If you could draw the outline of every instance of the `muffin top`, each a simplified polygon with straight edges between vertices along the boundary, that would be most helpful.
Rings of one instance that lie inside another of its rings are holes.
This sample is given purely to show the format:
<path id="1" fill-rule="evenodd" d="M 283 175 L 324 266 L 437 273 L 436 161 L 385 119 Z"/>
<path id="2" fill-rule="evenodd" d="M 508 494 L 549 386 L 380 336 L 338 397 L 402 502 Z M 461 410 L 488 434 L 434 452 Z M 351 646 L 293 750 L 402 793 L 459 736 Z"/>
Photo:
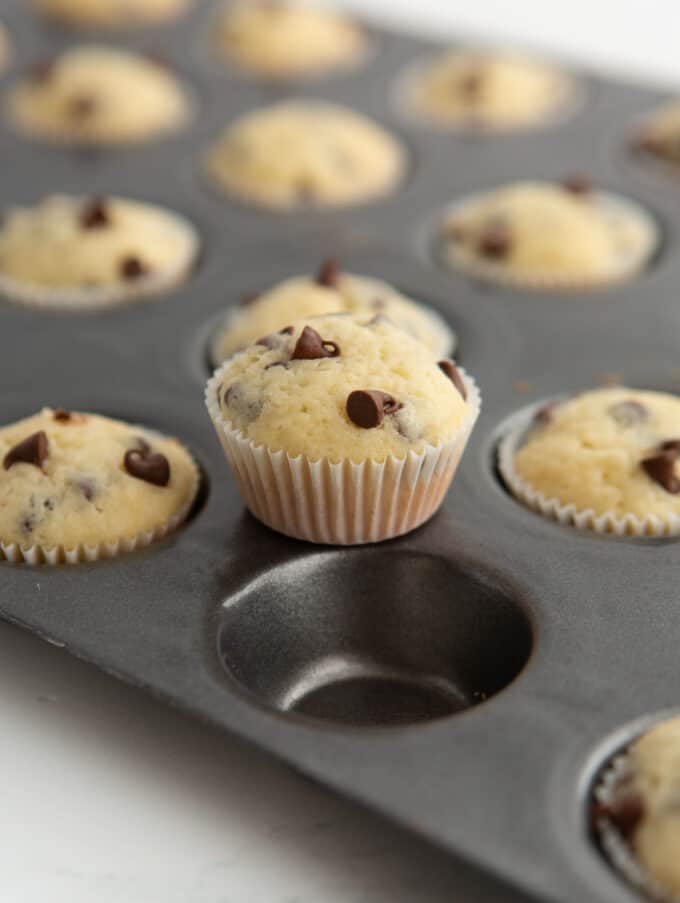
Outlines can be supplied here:
<path id="1" fill-rule="evenodd" d="M 55 59 L 38 65 L 16 84 L 9 96 L 9 110 L 16 127 L 48 140 L 95 144 L 110 144 L 146 141 L 162 133 L 178 129 L 187 121 L 191 112 L 191 101 L 187 90 L 167 68 L 150 58 L 124 50 L 90 44 L 67 50 Z"/>
<path id="2" fill-rule="evenodd" d="M 333 315 L 299 323 L 262 339 L 227 362 L 215 378 L 221 415 L 228 424 L 256 444 L 294 457 L 302 454 L 314 461 L 324 457 L 332 461 L 400 458 L 449 438 L 467 415 L 466 387 L 451 361 L 436 362 L 426 347 L 384 319 L 361 319 L 346 315 Z"/>
<path id="3" fill-rule="evenodd" d="M 349 109 L 323 102 L 310 100 L 284 102 L 241 116 L 226 129 L 210 151 L 206 160 L 209 173 L 225 191 L 253 204 L 283 210 L 309 206 L 339 206 L 363 201 L 386 193 L 393 188 L 403 174 L 406 160 L 401 146 L 387 131 L 364 116 Z"/>
<path id="4" fill-rule="evenodd" d="M 0 230 L 0 288 L 4 287 L 11 296 L 13 290 L 24 288 L 56 289 L 74 289 L 86 295 L 100 289 L 120 290 L 132 295 L 140 289 L 168 286 L 187 272 L 196 253 L 196 237 L 194 229 L 183 219 L 158 207 L 120 198 L 90 198 L 56 195 L 48 197 L 33 207 L 9 209 Z"/>
<path id="5" fill-rule="evenodd" d="M 518 182 L 475 196 L 456 205 L 445 218 L 441 227 L 445 258 L 451 265 L 492 280 L 518 282 L 530 288 L 565 287 L 606 283 L 630 277 L 639 271 L 652 253 L 656 243 L 656 228 L 650 216 L 633 202 L 595 190 L 585 179 L 575 178 L 561 183 L 539 182 Z"/>
<path id="6" fill-rule="evenodd" d="M 664 106 L 649 117 L 645 125 L 635 137 L 634 142 L 636 148 L 668 162 L 675 164 L 680 164 L 680 99 L 675 99 Z"/>
<path id="7" fill-rule="evenodd" d="M 161 23 L 176 17 L 188 7 L 190 0 L 123 0 L 32 0 L 32 4 L 38 12 L 69 25 L 78 27 L 112 29 L 124 29 Z"/>
<path id="8" fill-rule="evenodd" d="M 442 125 L 503 129 L 534 125 L 548 118 L 565 103 L 573 89 L 571 79 L 553 67 L 527 57 L 513 54 L 478 51 L 450 51 L 435 58 L 412 74 L 405 89 L 407 105 L 416 113 Z"/>
<path id="9" fill-rule="evenodd" d="M 653 515 L 663 519 L 671 515 L 680 515 L 680 466 L 677 462 L 680 452 L 680 398 L 662 392 L 635 390 L 621 387 L 593 390 L 540 411 L 526 440 L 514 458 L 514 470 L 525 483 L 548 498 L 557 500 L 563 505 L 573 505 L 580 511 L 593 510 L 597 516 L 610 512 L 619 518 L 630 514 L 643 518 Z"/>
<path id="10" fill-rule="evenodd" d="M 439 358 L 451 352 L 454 337 L 443 320 L 433 311 L 402 295 L 385 282 L 366 277 L 341 272 L 333 260 L 326 260 L 316 276 L 300 276 L 286 280 L 260 295 L 244 297 L 241 307 L 230 314 L 212 343 L 212 356 L 215 363 L 219 363 L 263 336 L 280 330 L 290 323 L 302 319 L 336 313 L 350 313 L 367 316 L 384 316 L 407 333 L 423 342 Z"/>
<path id="11" fill-rule="evenodd" d="M 342 13 L 302 2 L 278 0 L 237 0 L 226 5 L 216 24 L 216 39 L 219 51 L 232 62 L 250 73 L 272 79 L 283 79 L 312 75 L 358 62 L 365 53 L 367 40 L 363 29 Z"/>
<path id="12" fill-rule="evenodd" d="M 162 436 L 150 430 L 92 414 L 81 414 L 45 408 L 40 413 L 0 429 L 0 541 L 5 545 L 15 543 L 25 548 L 37 545 L 47 549 L 62 545 L 66 549 L 110 543 L 164 527 L 172 520 L 187 513 L 197 491 L 198 473 L 191 456 L 176 440 Z"/>
<path id="13" fill-rule="evenodd" d="M 646 871 L 668 891 L 676 894 L 680 892 L 680 863 L 677 852 L 680 847 L 680 814 L 677 803 L 680 792 L 680 718 L 675 717 L 657 725 L 633 743 L 626 754 L 626 765 L 631 777 L 622 789 L 622 796 L 630 803 L 626 811 L 636 815 L 628 839 L 635 855 Z"/>

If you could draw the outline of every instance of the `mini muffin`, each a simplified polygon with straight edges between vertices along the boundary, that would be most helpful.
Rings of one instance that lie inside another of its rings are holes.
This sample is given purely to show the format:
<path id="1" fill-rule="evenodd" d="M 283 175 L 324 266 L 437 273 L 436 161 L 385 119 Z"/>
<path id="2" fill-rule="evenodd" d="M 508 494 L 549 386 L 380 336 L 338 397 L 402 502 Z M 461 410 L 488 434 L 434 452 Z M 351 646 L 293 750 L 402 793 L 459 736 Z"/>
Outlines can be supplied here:
<path id="1" fill-rule="evenodd" d="M 445 127 L 505 130 L 524 128 L 542 124 L 564 111 L 575 92 L 573 80 L 552 66 L 524 56 L 498 52 L 474 51 L 449 51 L 410 72 L 402 87 L 402 102 L 410 112 L 434 124 Z"/>
<path id="2" fill-rule="evenodd" d="M 302 276 L 288 279 L 260 295 L 248 295 L 242 301 L 241 307 L 230 312 L 212 342 L 211 353 L 213 363 L 218 364 L 264 335 L 277 332 L 288 324 L 300 319 L 338 313 L 385 317 L 405 332 L 424 343 L 436 357 L 443 357 L 452 352 L 455 338 L 443 319 L 434 311 L 402 295 L 386 283 L 370 278 L 341 272 L 334 261 L 330 259 L 325 261 L 316 277 Z"/>
<path id="3" fill-rule="evenodd" d="M 427 348 L 384 319 L 331 315 L 295 324 L 266 337 L 226 362 L 209 382 L 205 401 L 237 483 L 253 515 L 284 534 L 315 542 L 349 544 L 379 541 L 410 531 L 431 517 L 442 503 L 478 413 L 479 399 L 475 384 L 448 360 L 437 362 Z"/>
<path id="4" fill-rule="evenodd" d="M 677 900 L 680 896 L 680 810 L 677 805 L 680 792 L 680 717 L 675 717 L 657 725 L 637 739 L 611 764 L 597 789 L 593 823 L 605 851 L 626 876 L 657 900 Z"/>
<path id="5" fill-rule="evenodd" d="M 649 117 L 642 129 L 638 131 L 633 140 L 635 149 L 648 154 L 664 162 L 680 167 L 680 99 L 675 99 L 662 107 Z"/>
<path id="6" fill-rule="evenodd" d="M 99 416 L 46 408 L 35 415 L 0 429 L 0 556 L 12 562 L 44 563 L 75 562 L 114 556 L 148 544 L 168 533 L 185 519 L 195 499 L 199 483 L 198 469 L 188 451 L 177 441 L 147 429 Z"/>
<path id="7" fill-rule="evenodd" d="M 363 29 L 348 17 L 337 11 L 300 2 L 279 0 L 235 0 L 224 7 L 217 20 L 215 38 L 219 52 L 225 59 L 253 75 L 275 80 L 305 77 L 357 64 L 367 51 L 367 38 Z"/>
<path id="8" fill-rule="evenodd" d="M 276 210 L 287 211 L 311 206 L 324 207 L 344 206 L 371 200 L 392 191 L 405 172 L 405 153 L 393 136 L 368 118 L 349 109 L 323 102 L 310 100 L 284 102 L 241 116 L 226 129 L 207 155 L 207 172 L 221 189 L 244 202 Z"/>
<path id="9" fill-rule="evenodd" d="M 70 26 L 111 30 L 136 28 L 151 25 L 161 24 L 176 18 L 188 8 L 190 0 L 32 0 L 33 7 L 41 14 Z"/>
<path id="10" fill-rule="evenodd" d="M 146 142 L 166 133 L 178 130 L 188 121 L 192 112 L 192 101 L 186 88 L 165 66 L 147 57 L 123 50 L 94 45 L 88 45 L 67 50 L 57 58 L 34 67 L 9 93 L 8 109 L 11 120 L 19 130 L 44 140 L 92 145 L 105 145 Z"/>
<path id="11" fill-rule="evenodd" d="M 56 309 L 64 308 L 74 310 L 101 308 L 168 291 L 187 277 L 197 254 L 198 238 L 195 229 L 184 219 L 159 207 L 120 198 L 87 198 L 56 195 L 48 197 L 33 207 L 9 209 L 0 230 L 0 289 L 10 300 Z"/>
<path id="12" fill-rule="evenodd" d="M 659 392 L 636 390 L 621 387 L 597 389 L 540 409 L 529 429 L 512 433 L 501 443 L 499 465 L 507 486 L 516 497 L 534 509 L 561 522 L 601 532 L 645 536 L 673 535 L 680 532 L 680 402 L 677 396 Z"/>
<path id="13" fill-rule="evenodd" d="M 571 178 L 562 183 L 540 182 L 518 182 L 465 199 L 452 207 L 441 224 L 440 237 L 444 263 L 474 277 L 527 289 L 546 290 L 573 290 L 601 287 L 631 279 L 643 269 L 657 246 L 657 227 L 651 216 L 638 205 L 627 199 L 596 190 L 584 178 Z"/>

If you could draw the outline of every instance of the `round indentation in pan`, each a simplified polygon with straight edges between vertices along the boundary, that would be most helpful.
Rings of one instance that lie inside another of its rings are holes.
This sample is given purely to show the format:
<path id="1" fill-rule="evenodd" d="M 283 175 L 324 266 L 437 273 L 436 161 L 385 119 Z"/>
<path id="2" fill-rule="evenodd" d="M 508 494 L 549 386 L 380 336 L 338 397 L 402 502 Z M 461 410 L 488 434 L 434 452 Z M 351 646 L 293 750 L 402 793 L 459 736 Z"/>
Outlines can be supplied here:
<path id="1" fill-rule="evenodd" d="M 268 707 L 286 713 L 338 724 L 368 727 L 409 725 L 453 715 L 486 700 L 507 686 L 522 670 L 532 652 L 533 638 L 529 617 L 512 594 L 485 575 L 463 569 L 453 561 L 413 551 L 370 548 L 328 552 L 298 559 L 260 576 L 225 603 L 218 641 L 220 659 L 230 678 Z"/>

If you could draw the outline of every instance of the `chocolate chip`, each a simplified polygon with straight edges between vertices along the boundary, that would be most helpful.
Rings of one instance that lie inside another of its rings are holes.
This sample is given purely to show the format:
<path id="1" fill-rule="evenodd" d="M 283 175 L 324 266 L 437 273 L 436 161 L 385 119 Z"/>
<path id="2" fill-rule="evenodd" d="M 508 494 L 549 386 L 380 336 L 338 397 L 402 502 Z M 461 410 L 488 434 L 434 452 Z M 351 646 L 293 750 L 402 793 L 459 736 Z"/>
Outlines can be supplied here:
<path id="1" fill-rule="evenodd" d="M 561 183 L 563 188 L 570 193 L 575 195 L 584 196 L 590 194 L 593 189 L 592 181 L 583 175 L 574 174 L 565 178 Z"/>
<path id="2" fill-rule="evenodd" d="M 462 79 L 456 81 L 455 85 L 457 93 L 461 95 L 465 100 L 469 101 L 476 100 L 479 96 L 484 80 L 483 72 L 472 70 L 465 74 Z"/>
<path id="3" fill-rule="evenodd" d="M 646 458 L 641 461 L 641 466 L 650 478 L 660 485 L 664 490 L 671 494 L 676 494 L 680 493 L 680 480 L 675 473 L 675 463 L 678 457 L 678 451 L 675 447 L 664 450 L 662 450 L 652 456 Z"/>
<path id="4" fill-rule="evenodd" d="M 240 417 L 247 422 L 251 422 L 255 420 L 260 416 L 263 406 L 263 402 L 262 398 L 258 392 L 251 389 L 242 382 L 236 382 L 229 386 L 224 393 L 223 398 L 224 404 L 233 411 Z"/>
<path id="5" fill-rule="evenodd" d="M 62 408 L 58 408 L 53 411 L 53 420 L 60 422 L 67 422 L 71 420 L 72 416 L 71 412 L 67 410 Z"/>
<path id="6" fill-rule="evenodd" d="M 534 415 L 534 422 L 544 425 L 552 421 L 555 411 L 561 404 L 561 402 L 556 401 L 550 402 L 544 405 L 537 410 Z"/>
<path id="7" fill-rule="evenodd" d="M 338 288 L 341 273 L 337 261 L 333 258 L 326 258 L 323 262 L 315 281 L 321 286 L 331 288 Z"/>
<path id="8" fill-rule="evenodd" d="M 110 220 L 105 202 L 102 198 L 94 198 L 87 202 L 81 211 L 79 219 L 79 223 L 82 228 L 87 230 L 105 227 L 110 224 Z"/>
<path id="9" fill-rule="evenodd" d="M 89 118 L 95 112 L 97 105 L 95 98 L 89 95 L 74 96 L 69 102 L 68 107 L 68 113 L 72 118 L 81 120 Z"/>
<path id="10" fill-rule="evenodd" d="M 593 821 L 596 822 L 604 818 L 611 822 L 624 839 L 628 839 L 634 832 L 644 815 L 645 810 L 643 800 L 638 793 L 630 792 L 625 795 L 606 803 L 597 803 L 593 811 Z"/>
<path id="11" fill-rule="evenodd" d="M 650 130 L 643 130 L 634 136 L 631 142 L 633 150 L 639 152 L 646 152 L 656 154 L 663 152 L 663 143 L 659 136 Z"/>
<path id="12" fill-rule="evenodd" d="M 48 58 L 37 63 L 32 66 L 28 74 L 31 81 L 39 84 L 44 83 L 50 80 L 55 71 L 56 66 L 56 62 L 54 58 Z"/>
<path id="13" fill-rule="evenodd" d="M 79 477 L 73 481 L 73 485 L 82 493 L 86 500 L 91 502 L 94 498 L 96 493 L 96 485 L 92 479 L 85 477 Z"/>
<path id="14" fill-rule="evenodd" d="M 648 409 L 642 404 L 632 399 L 628 399 L 617 403 L 609 407 L 607 412 L 612 419 L 621 427 L 626 429 L 637 425 L 645 421 L 648 417 Z"/>
<path id="15" fill-rule="evenodd" d="M 478 246 L 479 253 L 485 257 L 493 259 L 503 259 L 507 257 L 511 250 L 512 246 L 512 235 L 506 223 L 498 221 L 489 224 L 484 230 L 480 236 Z"/>
<path id="16" fill-rule="evenodd" d="M 246 307 L 254 303 L 259 297 L 259 293 L 253 292 L 249 292 L 242 295 L 239 300 L 239 306 Z"/>
<path id="17" fill-rule="evenodd" d="M 161 487 L 167 486 L 170 479 L 170 466 L 166 457 L 159 453 L 152 452 L 148 444 L 143 439 L 144 445 L 128 450 L 124 457 L 124 467 L 130 476 Z"/>
<path id="18" fill-rule="evenodd" d="M 306 325 L 299 337 L 290 360 L 309 360 L 334 357 L 340 356 L 340 349 L 336 342 L 323 340 L 319 333 L 310 327 Z"/>
<path id="19" fill-rule="evenodd" d="M 53 511 L 55 507 L 55 503 L 54 499 L 50 498 L 46 498 L 43 502 L 43 507 L 49 511 Z"/>
<path id="20" fill-rule="evenodd" d="M 34 514 L 29 514 L 24 517 L 21 522 L 21 528 L 23 532 L 27 534 L 31 533 L 34 529 L 36 524 L 36 519 Z"/>
<path id="21" fill-rule="evenodd" d="M 346 408 L 349 419 L 357 426 L 364 429 L 369 429 L 377 427 L 383 422 L 385 416 L 396 412 L 401 408 L 401 404 L 390 395 L 378 390 L 355 390 L 350 393 L 347 399 Z"/>
<path id="22" fill-rule="evenodd" d="M 271 350 L 280 347 L 281 343 L 279 336 L 292 335 L 293 331 L 293 326 L 288 326 L 275 333 L 260 338 L 255 344 L 263 346 Z"/>
<path id="23" fill-rule="evenodd" d="M 48 441 L 46 433 L 42 430 L 32 434 L 9 450 L 5 456 L 3 462 L 5 470 L 9 470 L 14 464 L 21 463 L 28 463 L 42 470 L 42 466 L 48 455 Z"/>
<path id="24" fill-rule="evenodd" d="M 659 451 L 669 452 L 673 451 L 680 457 L 680 439 L 670 439 L 662 442 L 659 447 Z"/>
<path id="25" fill-rule="evenodd" d="M 144 263 L 137 257 L 133 255 L 129 255 L 121 260 L 119 267 L 121 276 L 126 280 L 135 280 L 144 276 L 149 272 Z"/>
<path id="26" fill-rule="evenodd" d="M 464 400 L 467 400 L 467 393 L 465 385 L 459 371 L 452 361 L 448 360 L 443 360 L 438 362 L 438 366 L 444 374 L 454 385 Z"/>

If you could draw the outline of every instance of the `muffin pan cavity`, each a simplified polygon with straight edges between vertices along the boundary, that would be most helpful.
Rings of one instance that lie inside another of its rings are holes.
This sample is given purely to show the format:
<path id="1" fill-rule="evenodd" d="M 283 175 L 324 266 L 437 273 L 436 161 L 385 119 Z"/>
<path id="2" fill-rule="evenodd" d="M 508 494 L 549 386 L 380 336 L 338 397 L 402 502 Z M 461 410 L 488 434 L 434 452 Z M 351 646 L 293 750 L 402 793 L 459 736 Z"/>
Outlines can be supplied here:
<path id="1" fill-rule="evenodd" d="M 457 714 L 488 699 L 509 684 L 525 666 L 532 649 L 532 629 L 523 608 L 502 589 L 483 583 L 447 559 L 426 554 L 369 549 L 353 551 L 351 555 L 331 553 L 303 558 L 257 578 L 224 605 L 218 643 L 221 660 L 230 678 L 269 707 L 291 714 L 341 724 L 367 727 L 407 725 Z"/>

